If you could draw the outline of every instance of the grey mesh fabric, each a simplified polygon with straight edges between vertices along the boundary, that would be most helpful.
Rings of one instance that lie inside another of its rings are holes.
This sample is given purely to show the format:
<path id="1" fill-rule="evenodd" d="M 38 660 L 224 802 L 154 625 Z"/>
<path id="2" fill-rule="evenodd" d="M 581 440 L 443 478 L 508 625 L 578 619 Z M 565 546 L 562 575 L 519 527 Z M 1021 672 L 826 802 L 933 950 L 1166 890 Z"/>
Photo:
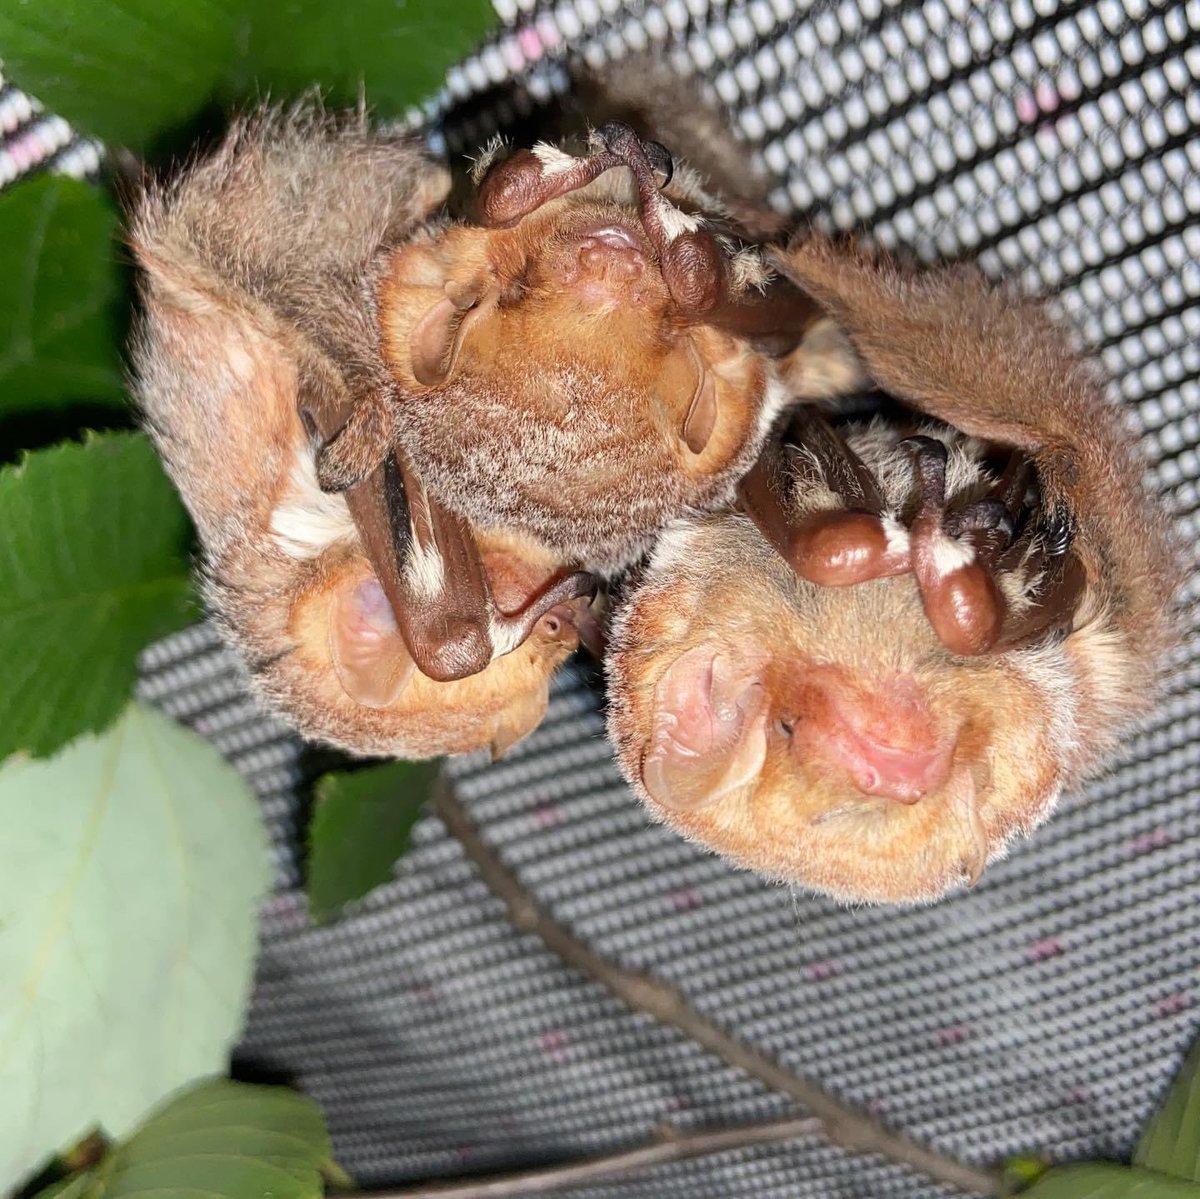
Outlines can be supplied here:
<path id="1" fill-rule="evenodd" d="M 1061 1158 L 1126 1155 L 1200 1025 L 1200 638 L 1195 582 L 1182 599 L 1188 638 L 1173 662 L 1165 700 L 1105 778 L 1063 802 L 1056 817 L 967 893 L 919 910 L 848 909 L 758 881 L 654 826 L 620 781 L 604 741 L 600 689 L 578 669 L 560 675 L 545 725 L 500 764 L 462 758 L 449 771 L 486 837 L 544 906 L 600 952 L 673 982 L 710 1018 L 835 1093 L 949 1155 L 980 1165 L 1033 1149 Z M 505 28 L 450 76 L 443 102 L 468 100 L 525 72 L 534 97 L 555 91 L 567 51 L 598 64 L 664 38 L 682 69 L 703 73 L 783 184 L 775 201 L 832 229 L 860 225 L 931 260 L 965 256 L 1056 296 L 1108 369 L 1187 545 L 1197 542 L 1197 448 L 1200 426 L 1200 3 L 904 3 L 719 3 L 498 2 Z M 365 1186 L 571 1159 L 646 1142 L 656 1125 L 724 1126 L 786 1113 L 785 1100 L 615 1001 L 506 923 L 504 912 L 435 818 L 424 820 L 394 879 L 333 927 L 310 928 L 301 886 L 305 783 L 329 763 L 247 699 L 236 662 L 205 625 L 154 646 L 143 658 L 142 694 L 208 736 L 246 775 L 261 797 L 275 846 L 279 889 L 264 910 L 262 960 L 241 1059 L 290 1078 L 325 1105 L 340 1162 Z M 909 1170 L 835 1150 L 816 1138 L 693 1160 L 571 1193 L 590 1196 L 929 1197 L 950 1193 Z M 452 148 L 488 131 L 487 108 L 473 125 L 445 130 Z"/>

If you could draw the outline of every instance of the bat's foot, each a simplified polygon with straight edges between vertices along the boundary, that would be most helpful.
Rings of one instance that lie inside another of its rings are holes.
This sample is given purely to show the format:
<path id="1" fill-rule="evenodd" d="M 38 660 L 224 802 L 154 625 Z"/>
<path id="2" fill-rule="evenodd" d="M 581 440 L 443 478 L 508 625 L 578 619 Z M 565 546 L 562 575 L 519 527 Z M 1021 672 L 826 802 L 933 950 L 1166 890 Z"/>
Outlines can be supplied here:
<path id="1" fill-rule="evenodd" d="M 577 571 L 555 581 L 535 596 L 518 612 L 506 614 L 494 612 L 491 618 L 491 635 L 497 654 L 509 652 L 525 642 L 541 622 L 547 633 L 550 637 L 569 636 L 581 639 L 584 631 L 585 613 L 598 593 L 600 580 L 589 572 Z"/>
<path id="2" fill-rule="evenodd" d="M 940 640 L 951 652 L 965 656 L 986 653 L 996 645 L 1005 618 L 1005 603 L 994 578 L 993 565 L 998 552 L 1011 543 L 1014 520 L 1003 502 L 988 496 L 949 515 L 946 511 L 946 474 L 947 452 L 944 442 L 928 437 L 913 437 L 902 443 L 912 452 L 918 495 L 918 512 L 910 531 L 910 557 L 925 611 Z"/>

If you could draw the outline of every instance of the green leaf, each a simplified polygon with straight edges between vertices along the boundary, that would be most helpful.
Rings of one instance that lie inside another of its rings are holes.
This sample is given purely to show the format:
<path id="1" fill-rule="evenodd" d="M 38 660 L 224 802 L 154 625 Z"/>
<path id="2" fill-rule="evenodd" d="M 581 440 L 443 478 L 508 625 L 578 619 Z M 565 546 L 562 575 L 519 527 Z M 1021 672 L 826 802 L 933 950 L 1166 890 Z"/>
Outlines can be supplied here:
<path id="1" fill-rule="evenodd" d="M 363 93 L 373 108 L 397 116 L 438 89 L 448 68 L 473 50 L 496 18 L 490 0 L 360 0 L 348 5 L 329 4 L 328 0 L 258 0 L 256 15 L 251 23 L 248 52 L 242 66 L 243 79 L 233 87 L 235 96 L 253 95 L 253 84 L 274 95 L 293 95 L 317 83 L 333 104 L 354 105 Z"/>
<path id="2" fill-rule="evenodd" d="M 27 0 L 17 3 L 0 4 L 0 47 L 5 75 L 80 129 L 140 152 L 158 135 L 190 120 L 215 96 L 221 77 L 238 55 L 239 37 L 245 37 L 246 0 Z"/>
<path id="3" fill-rule="evenodd" d="M 1040 1177 L 1032 1187 L 1020 1193 L 1020 1199 L 1200 1199 L 1200 1186 L 1151 1171 L 1109 1163 L 1083 1163 L 1052 1168 Z"/>
<path id="4" fill-rule="evenodd" d="M 98 1169 L 77 1174 L 38 1193 L 35 1199 L 106 1199 L 136 1195 L 150 1188 L 177 1195 L 200 1191 L 230 1199 L 256 1199 L 265 1194 L 277 1199 L 317 1199 L 323 1193 L 322 1172 L 332 1156 L 330 1142 L 321 1110 L 313 1101 L 283 1088 L 245 1085 L 221 1079 L 194 1084 L 161 1108 L 122 1146 L 109 1155 Z"/>
<path id="5" fill-rule="evenodd" d="M 187 1081 L 227 1070 L 229 1050 L 240 1030 L 252 976 L 259 900 L 269 884 L 269 859 L 258 805 L 241 778 L 207 742 L 153 710 L 132 703 L 108 734 L 78 739 L 48 762 L 17 757 L 0 766 L 0 806 L 6 830 L 0 848 L 0 1122 L 0 1193 L 46 1159 L 97 1126 L 113 1139 L 128 1135 L 152 1107 Z"/>
<path id="6" fill-rule="evenodd" d="M 1200 1183 L 1200 1041 L 1193 1047 L 1170 1088 L 1163 1104 L 1143 1134 L 1134 1154 L 1134 1164 Z"/>
<path id="7" fill-rule="evenodd" d="M 95 1176 L 91 1169 L 74 1174 L 55 1182 L 36 1192 L 34 1199 L 87 1199 L 93 1192 L 95 1185 Z"/>
<path id="8" fill-rule="evenodd" d="M 149 642 L 183 626 L 195 617 L 185 551 L 190 534 L 187 518 L 148 441 L 139 433 L 105 434 L 30 454 L 20 466 L 0 470 L 0 689 L 0 758 L 21 749 L 44 756 L 82 732 L 102 729 L 121 712 L 135 681 L 135 654 Z"/>
<path id="9" fill-rule="evenodd" d="M 121 346 L 127 301 L 116 236 L 117 215 L 111 202 L 98 188 L 75 180 L 46 176 L 0 192 L 0 318 L 0 416 L 83 402 L 124 408 Z"/>
<path id="10" fill-rule="evenodd" d="M 113 1158 L 103 1190 L 106 1199 L 117 1199 L 151 1188 L 177 1192 L 200 1189 L 233 1199 L 269 1194 L 276 1199 L 314 1199 L 322 1193 L 321 1169 L 331 1156 L 331 1148 L 322 1113 L 314 1102 L 285 1088 L 251 1086 L 217 1079 L 194 1087 L 159 1110 Z"/>
<path id="11" fill-rule="evenodd" d="M 311 913 L 320 922 L 331 918 L 343 907 L 392 877 L 394 863 L 408 848 L 410 833 L 438 771 L 438 762 L 392 762 L 355 771 L 326 774 L 317 782 L 315 810 L 309 832 L 308 889 Z"/>
<path id="12" fill-rule="evenodd" d="M 439 85 L 448 67 L 476 45 L 496 18 L 487 0 L 358 0 L 347 6 L 316 0 L 29 0 L 0 8 L 0 41 L 6 74 L 52 109 L 86 131 L 139 151 L 197 116 L 211 101 L 241 105 L 267 94 L 283 98 L 316 83 L 337 103 L 355 103 L 364 84 L 368 102 L 393 115 L 420 101 Z"/>

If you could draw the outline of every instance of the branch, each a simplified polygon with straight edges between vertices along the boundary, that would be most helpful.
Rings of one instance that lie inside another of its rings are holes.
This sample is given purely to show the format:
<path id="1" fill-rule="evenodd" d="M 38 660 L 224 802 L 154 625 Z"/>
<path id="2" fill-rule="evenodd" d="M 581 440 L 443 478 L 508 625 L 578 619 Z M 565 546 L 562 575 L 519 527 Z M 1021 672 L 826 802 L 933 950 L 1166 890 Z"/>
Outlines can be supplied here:
<path id="1" fill-rule="evenodd" d="M 666 1128 L 658 1141 L 638 1149 L 618 1152 L 565 1165 L 481 1178 L 470 1181 L 423 1185 L 413 1188 L 368 1192 L 361 1199 L 503 1199 L 543 1194 L 564 1188 L 603 1181 L 665 1163 L 756 1145 L 779 1143 L 819 1131 L 820 1122 L 811 1117 L 793 1118 L 718 1130 L 689 1132 Z"/>
<path id="2" fill-rule="evenodd" d="M 434 810 L 478 870 L 487 887 L 507 906 L 510 923 L 519 930 L 535 933 L 556 956 L 611 992 L 627 1006 L 683 1033 L 731 1066 L 758 1079 L 791 1098 L 818 1120 L 826 1139 L 852 1152 L 881 1155 L 948 1185 L 973 1194 L 991 1196 L 999 1193 L 1000 1175 L 947 1157 L 887 1128 L 869 1114 L 839 1100 L 723 1030 L 694 1008 L 679 991 L 650 975 L 626 969 L 596 953 L 541 909 L 482 836 L 447 782 L 442 779 L 435 789 Z"/>

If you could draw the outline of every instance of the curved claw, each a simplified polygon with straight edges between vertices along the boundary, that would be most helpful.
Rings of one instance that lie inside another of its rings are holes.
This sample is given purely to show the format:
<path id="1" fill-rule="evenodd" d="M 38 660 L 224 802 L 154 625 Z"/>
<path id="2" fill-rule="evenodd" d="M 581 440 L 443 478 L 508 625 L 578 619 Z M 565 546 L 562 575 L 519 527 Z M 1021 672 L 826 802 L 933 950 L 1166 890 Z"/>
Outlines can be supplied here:
<path id="1" fill-rule="evenodd" d="M 504 652 L 511 652 L 527 640 L 540 620 L 557 607 L 585 597 L 590 601 L 595 598 L 599 588 L 599 579 L 589 572 L 577 571 L 558 579 L 532 598 L 519 612 L 510 614 L 495 613 L 492 617 L 494 635 L 506 647 Z"/>

